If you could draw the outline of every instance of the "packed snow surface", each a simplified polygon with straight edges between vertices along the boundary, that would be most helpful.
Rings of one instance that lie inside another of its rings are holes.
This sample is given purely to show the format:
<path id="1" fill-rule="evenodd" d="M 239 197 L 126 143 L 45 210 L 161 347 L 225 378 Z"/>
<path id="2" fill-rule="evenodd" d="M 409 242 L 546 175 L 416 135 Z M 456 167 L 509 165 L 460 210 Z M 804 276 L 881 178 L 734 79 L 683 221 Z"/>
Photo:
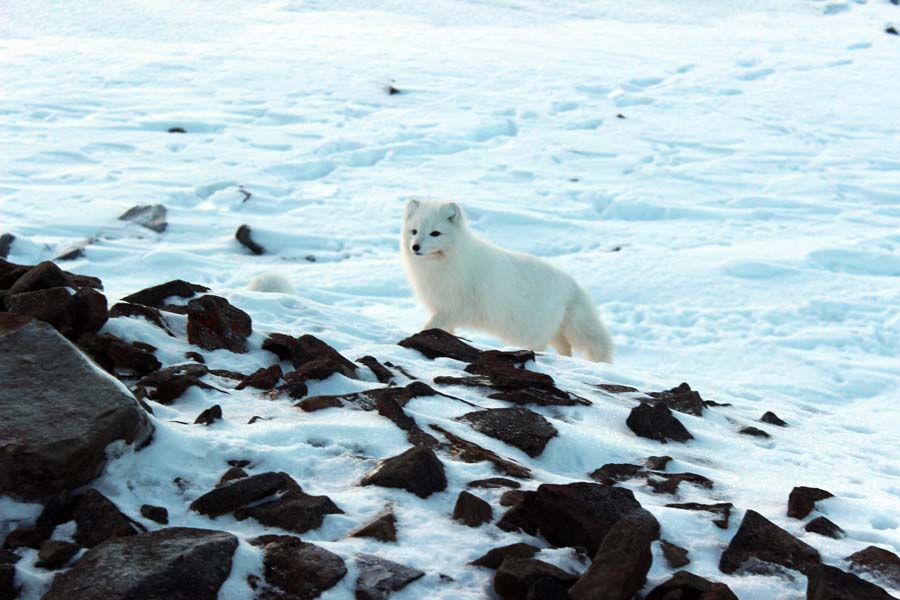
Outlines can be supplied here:
<path id="1" fill-rule="evenodd" d="M 554 374 L 559 386 L 595 401 L 594 406 L 539 409 L 561 432 L 536 459 L 452 420 L 472 407 L 443 397 L 414 399 L 406 408 L 424 428 L 433 422 L 533 468 L 537 482 L 575 482 L 602 464 L 671 453 L 670 471 L 694 471 L 715 481 L 713 491 L 681 485 L 681 501 L 735 502 L 730 530 L 713 528 L 708 514 L 663 508 L 674 499 L 625 483 L 662 522 L 664 538 L 690 549 L 691 572 L 727 583 L 742 600 L 805 597 L 805 577 L 725 576 L 716 566 L 745 509 L 755 509 L 818 549 L 830 565 L 871 543 L 900 552 L 900 115 L 899 38 L 883 31 L 900 10 L 886 0 L 501 1 L 134 0 L 100 1 L 4 0 L 0 9 L 0 232 L 16 235 L 9 261 L 32 264 L 89 241 L 84 256 L 61 266 L 103 278 L 109 300 L 176 277 L 207 286 L 253 316 L 253 353 L 205 352 L 210 366 L 249 373 L 276 360 L 258 347 L 268 332 L 316 334 L 352 359 L 368 354 L 404 366 L 427 383 L 440 374 L 458 374 L 459 362 L 431 360 L 394 344 L 426 322 L 401 271 L 397 245 L 403 205 L 411 197 L 444 198 L 462 203 L 476 232 L 500 246 L 534 254 L 571 273 L 592 294 L 618 347 L 612 367 L 545 353 L 530 368 Z M 142 503 L 168 505 L 172 525 L 227 529 L 245 540 L 264 529 L 255 522 L 191 514 L 187 504 L 214 485 L 232 458 L 253 460 L 251 473 L 286 470 L 311 494 L 326 494 L 345 511 L 302 537 L 346 558 L 350 572 L 324 599 L 349 598 L 355 579 L 352 554 L 368 551 L 428 573 L 394 597 L 401 600 L 490 596 L 491 571 L 465 565 L 490 548 L 528 538 L 487 525 L 474 530 L 449 520 L 457 492 L 470 480 L 495 475 L 488 465 L 445 460 L 449 490 L 423 500 L 401 490 L 356 486 L 377 461 L 409 447 L 402 430 L 376 414 L 336 408 L 308 414 L 250 389 L 225 395 L 192 387 L 173 407 L 154 405 L 155 441 L 146 450 L 114 459 L 95 486 L 135 519 Z M 624 425 L 631 404 L 586 385 L 604 381 L 662 390 L 686 380 L 707 399 L 734 404 L 696 417 L 677 415 L 697 439 L 677 448 L 635 437 Z M 788 494 L 795 485 L 823 487 L 836 495 L 819 506 L 849 534 L 843 541 L 816 536 L 785 515 Z M 110 320 L 107 332 L 156 345 L 163 364 L 181 363 L 190 346 L 140 319 Z M 396 504 L 399 544 L 345 538 L 346 533 L 379 513 L 388 501 Z M 221 599 L 249 598 L 246 574 L 260 571 L 260 551 L 242 542 Z M 116 218 L 137 204 L 165 204 L 169 227 L 160 234 Z M 762 440 L 735 433 L 771 409 L 792 426 Z M 249 280 L 267 271 L 289 278 L 296 295 L 247 292 Z M 39 598 L 53 575 L 22 563 L 26 598 Z M 376 386 L 335 376 L 312 386 L 311 393 L 342 393 Z M 226 419 L 209 427 L 182 425 L 216 402 Z M 233 238 L 244 223 L 268 253 L 253 256 Z M 39 509 L 3 498 L 3 519 L 28 519 Z M 585 568 L 569 550 L 549 550 L 539 556 L 573 570 Z M 447 388 L 446 392 L 490 408 L 504 405 L 471 389 Z M 668 568 L 657 554 L 648 587 L 667 579 Z M 484 348 L 499 342 L 474 331 L 462 333 Z M 473 490 L 499 510 L 499 490 Z M 247 425 L 251 415 L 273 418 Z"/>

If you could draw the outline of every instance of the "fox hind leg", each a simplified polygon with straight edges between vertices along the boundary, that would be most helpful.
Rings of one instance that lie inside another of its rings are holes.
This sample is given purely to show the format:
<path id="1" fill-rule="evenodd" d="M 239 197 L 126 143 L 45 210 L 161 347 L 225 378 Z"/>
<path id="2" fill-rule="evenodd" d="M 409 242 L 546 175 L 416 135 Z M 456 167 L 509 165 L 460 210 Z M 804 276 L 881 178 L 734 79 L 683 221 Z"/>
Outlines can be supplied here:
<path id="1" fill-rule="evenodd" d="M 572 346 L 561 331 L 559 331 L 550 342 L 560 355 L 565 356 L 572 356 Z"/>

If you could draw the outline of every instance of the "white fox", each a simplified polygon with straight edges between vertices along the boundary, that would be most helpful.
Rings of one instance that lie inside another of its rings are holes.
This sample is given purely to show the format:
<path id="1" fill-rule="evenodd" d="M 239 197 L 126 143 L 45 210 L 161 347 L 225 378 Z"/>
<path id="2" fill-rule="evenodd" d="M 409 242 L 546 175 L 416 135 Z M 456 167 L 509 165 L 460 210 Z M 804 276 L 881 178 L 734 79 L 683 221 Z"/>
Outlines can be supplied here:
<path id="1" fill-rule="evenodd" d="M 504 250 L 476 237 L 469 228 L 462 208 L 459 204 L 411 200 L 406 207 L 401 242 L 402 260 L 416 295 L 433 313 L 424 329 L 437 328 L 453 333 L 456 327 L 470 327 L 483 330 L 497 336 L 507 343 L 540 351 L 551 345 L 562 355 L 571 356 L 573 348 L 583 353 L 592 361 L 612 362 L 613 343 L 588 294 L 568 275 L 536 257 Z"/>

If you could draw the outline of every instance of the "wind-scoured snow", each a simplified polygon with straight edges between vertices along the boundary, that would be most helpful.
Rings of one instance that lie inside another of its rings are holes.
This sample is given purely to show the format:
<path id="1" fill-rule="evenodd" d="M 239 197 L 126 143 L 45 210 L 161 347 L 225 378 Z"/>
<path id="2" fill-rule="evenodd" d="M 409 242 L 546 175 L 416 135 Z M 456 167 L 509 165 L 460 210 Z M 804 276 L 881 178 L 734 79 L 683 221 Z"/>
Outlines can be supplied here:
<path id="1" fill-rule="evenodd" d="M 853 1 L 501 2 L 134 0 L 112 3 L 5 0 L 0 9 L 0 232 L 16 235 L 9 261 L 31 264 L 87 243 L 84 256 L 61 265 L 68 270 L 102 277 L 109 300 L 174 278 L 205 285 L 253 316 L 252 353 L 204 352 L 211 367 L 250 373 L 277 360 L 258 346 L 269 332 L 317 335 L 351 359 L 369 354 L 400 365 L 429 383 L 438 375 L 457 374 L 461 362 L 430 360 L 394 344 L 421 327 L 428 316 L 415 302 L 400 266 L 397 248 L 403 205 L 411 197 L 444 198 L 462 203 L 476 232 L 501 246 L 538 255 L 572 274 L 590 292 L 617 344 L 616 363 L 610 367 L 544 353 L 531 368 L 552 373 L 560 387 L 593 400 L 591 407 L 537 408 L 560 432 L 537 459 L 453 421 L 472 407 L 440 396 L 413 399 L 406 410 L 424 427 L 433 422 L 534 469 L 536 483 L 580 481 L 600 465 L 670 453 L 673 472 L 694 471 L 715 481 L 712 491 L 682 484 L 680 502 L 733 502 L 737 509 L 727 532 L 711 526 L 709 515 L 663 507 L 674 499 L 626 482 L 663 525 L 663 537 L 690 550 L 691 572 L 727 583 L 742 600 L 804 598 L 806 579 L 720 574 L 717 561 L 746 509 L 754 509 L 819 550 L 830 565 L 871 543 L 900 552 L 900 113 L 899 38 L 883 32 L 900 10 L 886 0 Z M 172 525 L 231 530 L 242 539 L 222 600 L 250 597 L 245 575 L 261 571 L 261 552 L 244 542 L 264 529 L 254 521 L 189 513 L 189 502 L 213 487 L 231 459 L 251 459 L 253 472 L 286 471 L 311 494 L 326 494 L 345 511 L 302 537 L 347 558 L 349 573 L 325 598 L 349 598 L 356 576 L 351 556 L 365 551 L 427 572 L 394 598 L 480 598 L 488 596 L 493 572 L 464 564 L 494 547 L 526 539 L 488 525 L 473 530 L 449 519 L 458 491 L 469 481 L 494 475 L 489 465 L 445 460 L 449 490 L 424 500 L 403 491 L 356 485 L 377 461 L 407 449 L 405 433 L 379 415 L 340 408 L 308 413 L 249 389 L 224 395 L 193 387 L 171 407 L 154 404 L 155 441 L 139 454 L 128 450 L 110 464 L 95 486 L 134 519 L 143 503 L 168 506 Z M 729 407 L 713 408 L 701 418 L 677 414 L 696 439 L 676 448 L 636 437 L 624 425 L 632 403 L 601 393 L 587 384 L 612 381 L 654 391 L 683 382 Z M 794 485 L 822 487 L 836 495 L 822 506 L 848 537 L 836 541 L 807 532 L 784 512 Z M 104 330 L 153 345 L 164 365 L 185 362 L 184 317 L 165 315 L 179 339 L 140 319 L 113 318 Z M 379 513 L 389 501 L 395 504 L 400 539 L 396 545 L 344 536 Z M 137 204 L 165 204 L 169 226 L 162 235 L 117 218 Z M 263 272 L 279 273 L 296 285 L 294 296 L 246 291 L 247 283 Z M 21 561 L 25 598 L 39 598 L 53 575 Z M 348 392 L 377 386 L 336 376 L 311 386 L 310 394 Z M 40 508 L 0 498 L 3 520 L 33 519 Z M 208 427 L 185 425 L 211 404 L 221 404 L 225 419 Z M 441 389 L 485 408 L 505 406 L 469 388 Z M 243 223 L 268 253 L 254 256 L 233 238 Z M 545 550 L 539 558 L 583 571 L 570 550 Z M 791 424 L 784 430 L 755 422 L 768 409 Z M 648 587 L 663 581 L 671 570 L 656 555 Z M 773 434 L 765 440 L 736 434 L 752 423 Z M 499 490 L 472 490 L 500 513 Z M 488 335 L 462 332 L 481 347 L 498 346 Z"/>

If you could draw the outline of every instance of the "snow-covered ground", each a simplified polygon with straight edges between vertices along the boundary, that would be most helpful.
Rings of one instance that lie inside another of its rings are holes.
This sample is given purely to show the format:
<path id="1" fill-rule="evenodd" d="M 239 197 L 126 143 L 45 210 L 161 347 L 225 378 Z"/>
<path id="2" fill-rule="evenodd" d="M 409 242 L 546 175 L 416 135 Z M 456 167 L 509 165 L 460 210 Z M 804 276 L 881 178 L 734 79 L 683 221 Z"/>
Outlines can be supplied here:
<path id="1" fill-rule="evenodd" d="M 667 453 L 677 458 L 670 470 L 699 472 L 716 481 L 714 490 L 684 489 L 684 501 L 732 501 L 738 509 L 727 532 L 710 527 L 709 516 L 661 507 L 673 500 L 634 486 L 639 500 L 662 521 L 664 537 L 691 550 L 692 572 L 728 583 L 741 599 L 803 598 L 806 581 L 718 573 L 717 560 L 745 509 L 753 508 L 819 549 L 830 564 L 871 543 L 900 552 L 900 76 L 900 38 L 883 32 L 900 10 L 886 0 L 817 2 L 809 0 L 486 1 L 150 0 L 97 1 L 5 0 L 0 6 L 0 230 L 17 236 L 9 260 L 32 264 L 94 237 L 83 256 L 63 268 L 102 277 L 110 300 L 176 277 L 208 286 L 253 316 L 255 348 L 269 331 L 316 334 L 353 359 L 368 354 L 406 366 L 426 382 L 459 366 L 448 358 L 431 362 L 393 344 L 425 323 L 398 262 L 397 241 L 404 201 L 415 196 L 453 199 L 465 205 L 474 229 L 498 245 L 539 255 L 574 275 L 593 295 L 618 346 L 616 364 L 600 366 L 547 353 L 532 368 L 553 372 L 560 386 L 595 400 L 595 406 L 545 410 L 561 433 L 536 460 L 451 420 L 471 407 L 442 398 L 414 399 L 407 408 L 420 424 L 437 423 L 534 468 L 539 482 L 579 481 L 600 465 Z M 488 465 L 446 461 L 451 490 L 423 501 L 405 492 L 355 485 L 376 461 L 408 447 L 403 431 L 373 413 L 331 410 L 308 414 L 249 390 L 225 397 L 193 388 L 171 408 L 156 406 L 156 442 L 113 462 L 96 486 L 133 518 L 143 503 L 185 507 L 171 514 L 172 524 L 224 528 L 246 537 L 260 528 L 251 522 L 191 514 L 172 479 L 189 480 L 188 500 L 211 488 L 233 457 L 253 459 L 255 472 L 286 470 L 311 493 L 327 494 L 345 511 L 303 537 L 346 557 L 365 550 L 428 572 L 395 598 L 482 598 L 490 587 L 491 571 L 464 566 L 486 550 L 522 538 L 489 525 L 473 531 L 448 519 L 459 488 L 492 472 Z M 698 418 L 678 415 L 698 439 L 678 449 L 635 437 L 623 424 L 631 405 L 588 388 L 601 380 L 663 390 L 686 380 L 707 399 L 734 404 Z M 783 513 L 794 485 L 822 486 L 837 496 L 822 505 L 849 536 L 840 542 L 809 533 Z M 106 330 L 157 345 L 164 364 L 180 363 L 189 347 L 139 319 L 115 319 Z M 389 502 L 397 503 L 401 544 L 343 538 Z M 167 206 L 169 227 L 162 235 L 116 220 L 129 206 L 158 203 Z M 247 598 L 246 572 L 258 571 L 259 553 L 244 543 L 222 598 Z M 207 352 L 211 366 L 248 372 L 271 363 L 273 356 L 259 349 L 247 356 Z M 734 432 L 771 409 L 792 425 L 764 442 Z M 255 274 L 277 271 L 296 284 L 296 297 L 244 291 Z M 214 402 L 222 405 L 226 421 L 207 428 L 180 425 Z M 268 254 L 252 256 L 233 239 L 240 224 L 248 224 Z M 373 386 L 335 376 L 310 391 L 334 394 Z M 30 570 L 24 597 L 38 597 L 49 575 Z M 323 598 L 348 598 L 355 575 L 351 573 Z M 648 585 L 664 580 L 668 570 L 657 556 Z M 453 395 L 496 407 L 471 390 L 452 388 Z M 575 566 L 568 550 L 539 556 Z M 497 341 L 473 331 L 465 334 L 487 348 Z M 3 500 L 4 512 L 29 510 Z M 245 425 L 253 414 L 275 419 Z M 479 493 L 495 505 L 499 493 Z"/>

